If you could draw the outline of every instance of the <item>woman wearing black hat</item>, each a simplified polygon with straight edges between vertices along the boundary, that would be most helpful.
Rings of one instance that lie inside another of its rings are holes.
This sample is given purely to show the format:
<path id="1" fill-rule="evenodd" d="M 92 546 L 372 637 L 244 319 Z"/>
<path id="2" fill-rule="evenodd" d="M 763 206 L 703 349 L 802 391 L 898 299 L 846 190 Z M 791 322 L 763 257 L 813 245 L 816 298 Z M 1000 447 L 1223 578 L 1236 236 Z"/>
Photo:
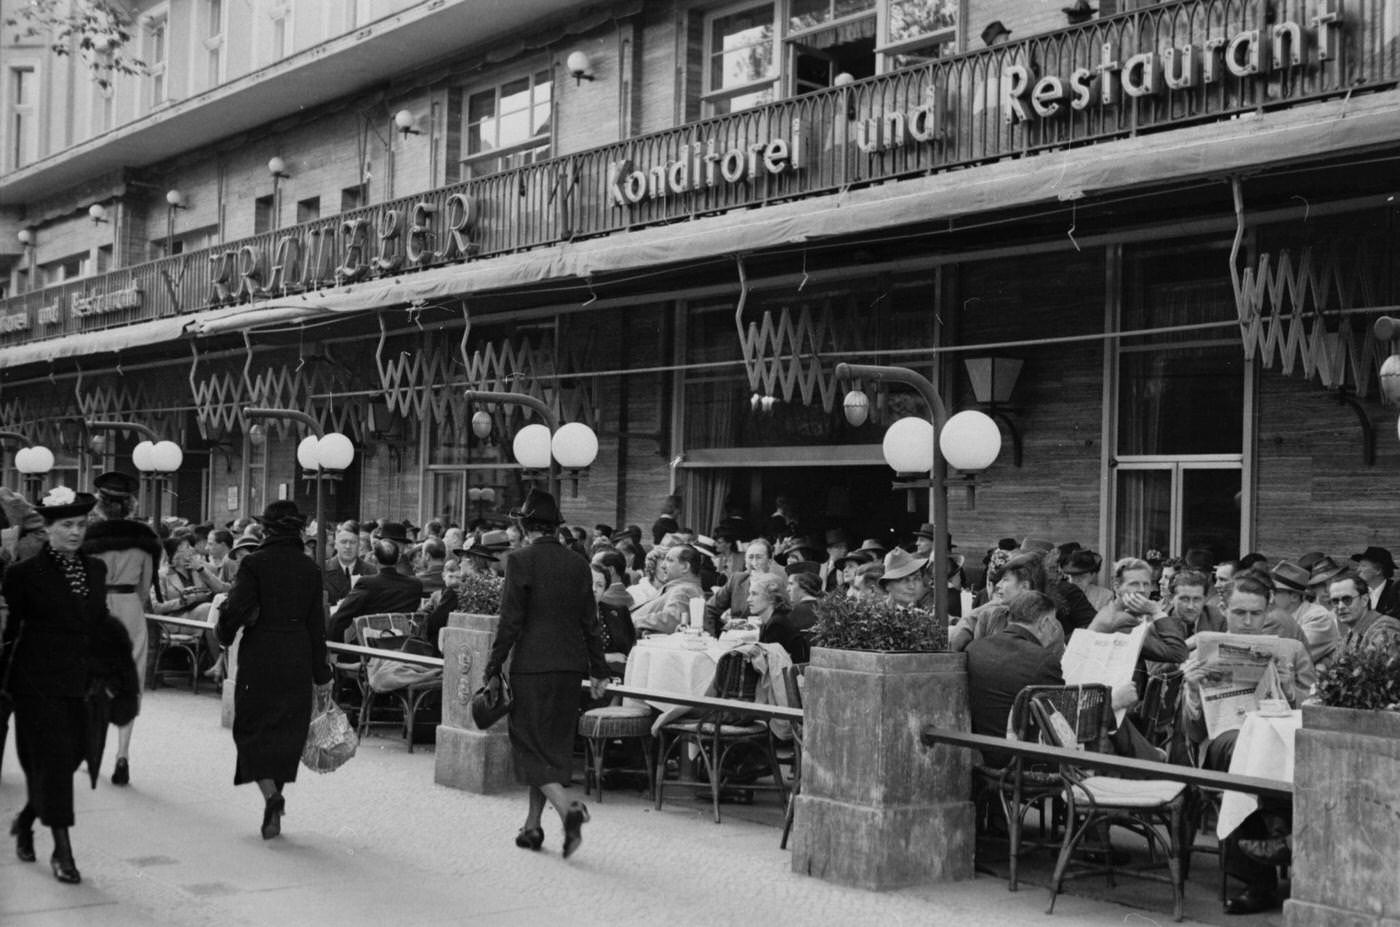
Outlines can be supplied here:
<path id="1" fill-rule="evenodd" d="M 243 560 L 219 617 L 217 632 L 222 645 L 230 646 L 239 628 L 243 628 L 234 701 L 233 738 L 238 749 L 234 785 L 256 782 L 265 800 L 261 832 L 264 840 L 278 836 L 285 802 L 282 790 L 285 783 L 295 781 L 311 718 L 314 685 L 329 691 L 332 676 L 325 645 L 326 620 L 323 602 L 320 567 L 303 552 L 302 530 L 307 522 L 292 501 L 271 502 L 259 520 L 266 534 L 262 545 Z"/>
<path id="2" fill-rule="evenodd" d="M 83 553 L 101 559 L 107 569 L 106 592 L 108 609 L 125 627 L 133 642 L 133 659 L 139 681 L 143 688 L 147 661 L 147 612 L 151 610 L 150 591 L 160 565 L 161 544 L 154 530 L 134 518 L 134 495 L 138 487 L 136 478 L 113 470 L 94 479 L 94 486 L 98 490 L 96 510 L 101 519 L 89 527 L 82 548 Z M 129 754 L 133 725 L 119 727 L 116 760 L 111 780 L 114 785 L 123 786 L 129 784 Z"/>
<path id="3" fill-rule="evenodd" d="M 0 685 L 13 697 L 17 753 L 26 776 L 27 802 L 10 827 L 20 861 L 36 860 L 32 827 L 36 819 L 51 829 L 55 843 L 50 866 L 59 882 L 80 883 L 68 832 L 74 822 L 73 776 L 89 749 L 90 693 L 116 688 L 123 700 L 112 708 L 113 721 L 131 721 L 138 703 L 130 638 L 108 612 L 106 602 L 106 570 L 101 561 L 78 553 L 96 497 L 60 486 L 50 491 L 36 509 L 47 525 L 48 543 L 34 556 L 7 569 L 2 590 L 11 614 L 4 632 L 4 665 L 0 667 Z M 86 757 L 95 780 L 100 751 Z M 106 720 L 98 716 L 104 733 Z"/>
<path id="4" fill-rule="evenodd" d="M 519 847 L 538 851 L 545 840 L 541 820 L 546 801 L 559 813 L 564 829 L 563 856 L 571 856 L 581 842 L 581 827 L 588 819 L 588 809 L 580 802 L 568 802 L 564 788 L 571 778 L 573 742 L 577 726 L 580 687 L 586 673 L 591 679 L 593 698 L 601 698 L 609 677 L 592 589 L 591 566 L 561 545 L 555 532 L 561 520 L 553 495 L 532 489 L 518 510 L 512 512 L 528 544 L 507 555 L 499 625 L 484 676 L 489 680 L 500 677 L 507 658 L 511 658 L 510 685 L 514 700 L 510 715 L 509 732 L 516 777 L 529 788 L 529 811 L 515 841 Z"/>

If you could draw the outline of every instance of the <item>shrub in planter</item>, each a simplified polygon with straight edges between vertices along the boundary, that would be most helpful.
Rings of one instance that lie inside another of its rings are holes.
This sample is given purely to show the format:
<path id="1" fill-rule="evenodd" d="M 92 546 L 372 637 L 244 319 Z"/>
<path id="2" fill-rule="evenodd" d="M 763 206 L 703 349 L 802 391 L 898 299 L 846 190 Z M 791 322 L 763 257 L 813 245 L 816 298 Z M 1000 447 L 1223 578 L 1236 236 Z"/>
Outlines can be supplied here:
<path id="1" fill-rule="evenodd" d="M 849 597 L 839 592 L 825 597 L 815 606 L 818 619 L 813 636 L 814 646 L 832 649 L 886 652 L 938 652 L 948 650 L 948 628 L 941 626 L 932 612 L 914 607 L 890 605 L 884 598 Z"/>
<path id="2" fill-rule="evenodd" d="M 499 615 L 503 586 L 503 578 L 495 573 L 469 573 L 464 575 L 454 587 L 458 602 L 458 610 L 470 613 L 489 615 Z"/>
<path id="3" fill-rule="evenodd" d="M 1400 711 L 1400 655 L 1392 655 L 1377 649 L 1347 651 L 1319 674 L 1315 695 L 1319 703 L 1325 706 L 1343 708 Z"/>

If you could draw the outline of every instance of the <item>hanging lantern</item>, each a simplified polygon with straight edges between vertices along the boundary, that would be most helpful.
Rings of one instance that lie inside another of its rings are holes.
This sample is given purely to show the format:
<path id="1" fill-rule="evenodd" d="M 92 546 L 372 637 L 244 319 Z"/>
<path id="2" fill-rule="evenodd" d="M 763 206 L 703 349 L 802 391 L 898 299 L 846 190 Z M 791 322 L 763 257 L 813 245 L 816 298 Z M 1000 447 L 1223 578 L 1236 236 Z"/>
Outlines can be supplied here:
<path id="1" fill-rule="evenodd" d="M 492 417 L 486 411 L 476 411 L 471 418 L 471 428 L 474 435 L 478 438 L 484 440 L 490 435 L 493 425 Z"/>
<path id="2" fill-rule="evenodd" d="M 849 424 L 856 427 L 864 425 L 869 420 L 870 408 L 869 397 L 861 390 L 855 389 L 848 392 L 843 399 L 843 411 Z"/>

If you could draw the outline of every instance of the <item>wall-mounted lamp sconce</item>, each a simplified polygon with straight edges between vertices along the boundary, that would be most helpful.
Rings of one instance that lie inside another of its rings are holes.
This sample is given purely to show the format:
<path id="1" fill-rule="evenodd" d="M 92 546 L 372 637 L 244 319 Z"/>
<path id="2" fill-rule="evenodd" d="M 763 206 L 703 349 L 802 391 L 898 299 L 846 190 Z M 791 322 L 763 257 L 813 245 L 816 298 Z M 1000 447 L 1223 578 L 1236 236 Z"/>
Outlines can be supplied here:
<path id="1" fill-rule="evenodd" d="M 99 224 L 109 222 L 106 208 L 101 203 L 94 203 L 88 209 L 88 215 L 95 224 Z"/>
<path id="2" fill-rule="evenodd" d="M 185 202 L 183 194 L 177 189 L 170 189 L 165 195 L 165 199 L 168 205 L 172 209 L 187 209 L 188 207 Z"/>
<path id="3" fill-rule="evenodd" d="M 587 54 L 580 50 L 575 50 L 566 57 L 566 66 L 569 72 L 576 80 L 576 86 L 581 84 L 582 80 L 594 81 L 595 77 L 591 71 L 591 62 Z"/>
<path id="4" fill-rule="evenodd" d="M 18 230 L 17 237 L 22 246 L 26 249 L 32 248 L 34 243 L 34 234 L 31 229 L 26 228 Z"/>
<path id="5" fill-rule="evenodd" d="M 1022 443 L 1018 428 L 1004 406 L 1009 402 L 1024 363 L 1021 358 L 1001 357 L 973 357 L 964 360 L 976 402 L 987 407 L 987 414 L 1005 427 L 1012 437 L 1014 466 L 1020 467 L 1022 462 Z"/>
<path id="6" fill-rule="evenodd" d="M 267 170 L 275 179 L 287 179 L 291 176 L 286 172 L 286 162 L 280 157 L 273 157 L 267 163 Z"/>
<path id="7" fill-rule="evenodd" d="M 414 128 L 416 120 L 413 113 L 407 109 L 401 109 L 395 113 L 393 119 L 395 126 L 400 133 L 406 137 L 411 134 L 415 135 L 422 134 L 421 131 Z"/>

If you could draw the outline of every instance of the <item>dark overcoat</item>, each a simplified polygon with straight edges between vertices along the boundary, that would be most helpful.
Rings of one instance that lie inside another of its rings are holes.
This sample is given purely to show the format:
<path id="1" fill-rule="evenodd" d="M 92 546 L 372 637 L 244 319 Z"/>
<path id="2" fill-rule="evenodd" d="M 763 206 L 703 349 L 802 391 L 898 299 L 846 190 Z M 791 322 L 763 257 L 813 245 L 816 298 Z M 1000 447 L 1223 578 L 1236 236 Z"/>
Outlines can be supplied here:
<path id="1" fill-rule="evenodd" d="M 323 577 L 324 587 L 329 604 L 334 605 L 346 597 L 352 589 L 350 576 L 374 575 L 375 570 L 357 557 L 350 567 L 350 575 L 346 573 L 335 556 L 325 562 Z"/>
<path id="2" fill-rule="evenodd" d="M 500 622 L 485 675 L 498 675 L 508 656 L 512 658 L 511 675 L 565 672 L 602 678 L 610 676 L 605 660 L 596 606 L 592 596 L 592 572 L 588 562 L 565 548 L 551 535 L 543 535 L 527 546 L 506 555 Z"/>
<path id="3" fill-rule="evenodd" d="M 244 628 L 237 664 L 233 734 L 237 750 L 235 785 L 266 778 L 283 783 L 295 780 L 311 717 L 313 685 L 329 683 L 332 674 L 326 658 L 324 610 L 321 583 L 321 568 L 305 554 L 299 537 L 273 535 L 243 560 L 220 614 L 217 631 L 221 644 L 230 645 L 240 627 Z"/>
<path id="4" fill-rule="evenodd" d="M 7 568 L 2 591 L 11 613 L 4 634 L 7 666 L 0 666 L 0 678 L 7 678 L 7 689 L 13 697 L 17 752 L 27 780 L 29 804 L 47 827 L 67 827 L 73 825 L 73 775 L 87 751 L 89 731 L 88 697 L 97 684 L 118 700 L 117 714 L 129 721 L 135 715 L 135 671 L 130 658 L 130 640 L 122 626 L 107 612 L 105 588 L 106 569 L 100 560 L 85 556 L 86 595 L 77 598 L 50 548 L 46 547 L 37 555 Z M 100 762 L 100 755 L 89 759 L 94 764 Z"/>

